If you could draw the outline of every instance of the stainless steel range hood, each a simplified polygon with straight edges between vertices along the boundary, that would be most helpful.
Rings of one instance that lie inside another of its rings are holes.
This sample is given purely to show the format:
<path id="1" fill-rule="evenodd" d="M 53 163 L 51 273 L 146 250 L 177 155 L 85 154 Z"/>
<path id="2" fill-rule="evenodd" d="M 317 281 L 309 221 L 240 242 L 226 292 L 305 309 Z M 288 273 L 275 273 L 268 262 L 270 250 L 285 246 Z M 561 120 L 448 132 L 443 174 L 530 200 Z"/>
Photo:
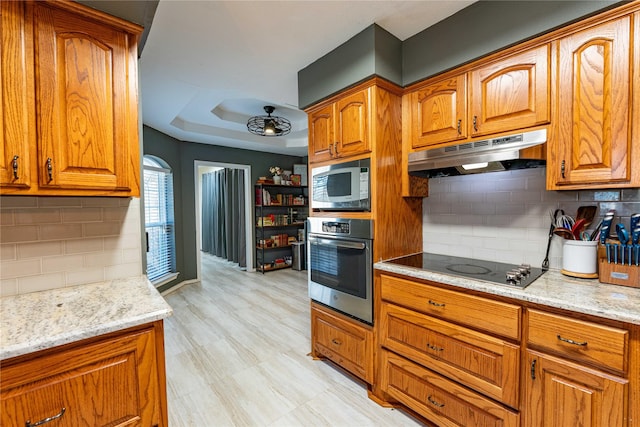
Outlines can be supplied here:
<path id="1" fill-rule="evenodd" d="M 479 173 L 528 168 L 545 166 L 546 162 L 543 157 L 535 158 L 523 155 L 522 150 L 545 143 L 547 139 L 547 129 L 532 131 L 508 136 L 477 141 L 439 148 L 410 153 L 408 169 L 410 174 L 422 176 L 430 178 L 437 177 Z"/>

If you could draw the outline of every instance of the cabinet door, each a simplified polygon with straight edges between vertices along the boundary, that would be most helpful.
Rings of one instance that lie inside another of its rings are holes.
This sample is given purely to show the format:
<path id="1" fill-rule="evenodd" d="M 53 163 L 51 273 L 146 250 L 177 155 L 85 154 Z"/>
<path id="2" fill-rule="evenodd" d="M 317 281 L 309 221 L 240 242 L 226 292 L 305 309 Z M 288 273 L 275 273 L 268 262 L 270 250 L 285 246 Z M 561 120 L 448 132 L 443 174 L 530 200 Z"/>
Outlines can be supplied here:
<path id="1" fill-rule="evenodd" d="M 329 105 L 321 109 L 310 113 L 308 118 L 309 124 L 309 162 L 318 162 L 332 159 L 333 153 L 334 133 L 333 124 L 333 105 Z"/>
<path id="2" fill-rule="evenodd" d="M 335 102 L 335 133 L 336 137 L 335 156 L 342 157 L 359 154 L 366 153 L 371 150 L 370 143 L 370 120 L 369 116 L 370 110 L 370 99 L 371 89 L 369 88 L 344 97 Z"/>
<path id="3" fill-rule="evenodd" d="M 3 375 L 0 396 L 0 424 L 8 426 L 24 426 L 28 420 L 33 424 L 50 417 L 62 414 L 54 424 L 61 427 L 87 425 L 97 426 L 121 425 L 151 426 L 160 424 L 159 397 L 154 331 L 148 330 L 117 338 L 30 360 L 24 363 L 3 368 Z"/>
<path id="4" fill-rule="evenodd" d="M 558 132 L 554 147 L 558 157 L 552 156 L 554 163 L 548 166 L 555 168 L 556 185 L 582 183 L 627 183 L 631 177 L 630 155 L 632 146 L 630 119 L 630 17 L 625 17 L 560 39 L 558 55 Z"/>
<path id="5" fill-rule="evenodd" d="M 545 45 L 491 64 L 470 73 L 470 130 L 471 136 L 476 136 L 515 130 L 548 123 L 550 119 L 550 95 L 549 46 Z"/>
<path id="6" fill-rule="evenodd" d="M 137 133 L 137 113 L 131 100 L 136 99 L 135 84 L 135 57 L 130 56 L 130 41 L 135 38 L 121 30 L 64 10 L 35 2 L 36 65 L 38 102 L 39 176 L 40 186 L 46 188 L 92 189 L 112 191 L 138 189 L 138 184 L 129 175 L 129 171 L 139 168 Z"/>
<path id="7" fill-rule="evenodd" d="M 565 360 L 529 350 L 527 350 L 526 395 L 525 409 L 526 414 L 525 427 L 581 426 L 586 427 L 615 427 L 627 425 L 625 400 L 628 395 L 628 381 L 624 379 L 602 373 Z"/>
<path id="8" fill-rule="evenodd" d="M 30 156 L 29 143 L 35 140 L 33 62 L 33 50 L 30 23 L 25 18 L 25 2 L 3 1 L 0 4 L 0 35 L 0 84 L 0 130 L 0 185 L 2 194 L 22 189 L 28 189 L 31 183 L 30 170 Z"/>
<path id="9" fill-rule="evenodd" d="M 466 105 L 466 75 L 461 75 L 456 77 L 431 84 L 410 94 L 412 130 L 412 148 L 418 148 L 467 138 Z"/>

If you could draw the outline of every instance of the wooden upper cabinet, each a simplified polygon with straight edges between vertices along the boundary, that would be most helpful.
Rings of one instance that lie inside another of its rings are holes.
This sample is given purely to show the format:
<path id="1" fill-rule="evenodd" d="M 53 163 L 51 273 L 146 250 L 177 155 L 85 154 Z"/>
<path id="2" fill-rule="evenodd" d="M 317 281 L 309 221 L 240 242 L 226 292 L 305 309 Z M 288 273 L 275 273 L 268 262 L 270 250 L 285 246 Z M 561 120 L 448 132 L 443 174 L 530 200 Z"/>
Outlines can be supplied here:
<path id="1" fill-rule="evenodd" d="M 0 6 L 0 94 L 0 139 L 0 187 L 13 191 L 29 188 L 31 183 L 30 168 L 30 154 L 29 145 L 35 138 L 35 106 L 33 72 L 33 46 L 30 34 L 30 22 L 25 19 L 25 3 L 13 1 L 1 1 Z"/>
<path id="2" fill-rule="evenodd" d="M 324 105 L 317 109 L 313 109 L 308 112 L 309 128 L 309 159 L 310 163 L 342 158 L 366 153 L 371 151 L 370 122 L 370 107 L 371 87 L 336 98 L 331 104 Z"/>
<path id="3" fill-rule="evenodd" d="M 409 94 L 411 107 L 412 147 L 418 148 L 467 138 L 466 85 L 466 76 L 464 74 L 436 82 Z"/>
<path id="4" fill-rule="evenodd" d="M 137 39 L 141 27 L 73 2 L 42 1 L 32 2 L 2 0 L 1 4 L 1 62 L 0 75 L 1 87 L 0 122 L 2 130 L 0 148 L 0 194 L 27 195 L 140 196 L 140 168 L 137 81 Z"/>
<path id="5" fill-rule="evenodd" d="M 469 105 L 469 130 L 471 137 L 521 129 L 547 123 L 550 119 L 550 99 L 549 44 L 543 45 L 492 63 L 470 72 Z"/>
<path id="6" fill-rule="evenodd" d="M 334 133 L 333 124 L 333 105 L 329 105 L 308 115 L 309 128 L 309 156 L 311 161 L 322 161 L 331 159 L 333 152 Z"/>
<path id="7" fill-rule="evenodd" d="M 77 15 L 72 12 L 36 2 L 35 6 L 36 65 L 38 105 L 39 181 L 40 187 L 125 191 L 139 196 L 138 176 L 131 176 L 130 169 L 139 168 L 137 108 L 136 95 L 136 56 L 131 54 L 131 36 L 122 30 Z"/>
<path id="8" fill-rule="evenodd" d="M 559 189 L 565 186 L 577 184 L 584 188 L 586 184 L 622 187 L 640 185 L 640 174 L 636 174 L 634 184 L 632 173 L 632 123 L 631 117 L 632 111 L 630 89 L 633 68 L 631 61 L 633 49 L 632 43 L 631 18 L 627 16 L 563 37 L 558 42 L 558 70 L 557 113 L 555 138 L 551 139 L 548 168 L 550 189 Z M 636 82 L 640 80 L 636 69 Z"/>

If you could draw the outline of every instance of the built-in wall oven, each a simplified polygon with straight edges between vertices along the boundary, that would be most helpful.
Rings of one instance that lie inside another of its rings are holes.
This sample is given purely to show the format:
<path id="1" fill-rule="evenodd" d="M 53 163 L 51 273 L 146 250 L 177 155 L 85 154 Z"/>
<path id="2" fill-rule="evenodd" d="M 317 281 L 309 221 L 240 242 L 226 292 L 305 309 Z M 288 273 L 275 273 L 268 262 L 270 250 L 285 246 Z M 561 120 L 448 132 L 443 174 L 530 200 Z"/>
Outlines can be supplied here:
<path id="1" fill-rule="evenodd" d="M 373 297 L 372 293 L 373 275 L 373 220 L 309 217 L 308 222 L 308 279 L 309 295 L 311 299 L 366 323 L 373 324 Z"/>

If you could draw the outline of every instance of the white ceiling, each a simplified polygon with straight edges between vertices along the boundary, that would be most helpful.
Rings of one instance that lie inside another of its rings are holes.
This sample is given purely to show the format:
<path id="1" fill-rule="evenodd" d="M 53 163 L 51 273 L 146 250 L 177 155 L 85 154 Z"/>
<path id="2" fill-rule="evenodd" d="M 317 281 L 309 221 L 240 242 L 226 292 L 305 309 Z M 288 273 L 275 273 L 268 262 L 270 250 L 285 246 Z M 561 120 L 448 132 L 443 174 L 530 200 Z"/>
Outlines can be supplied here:
<path id="1" fill-rule="evenodd" d="M 297 72 L 334 49 L 375 22 L 402 41 L 471 4 L 472 0 L 438 1 L 396 1 L 390 0 L 368 1 L 216 1 L 160 0 L 140 61 L 140 76 L 143 119 L 145 124 L 179 140 L 301 156 L 307 153 L 307 115 L 298 109 Z M 264 115 L 264 105 L 276 106 L 275 115 L 283 116 L 292 121 L 292 133 L 283 137 L 263 137 L 250 134 L 245 127 L 248 118 L 255 115 Z"/>

